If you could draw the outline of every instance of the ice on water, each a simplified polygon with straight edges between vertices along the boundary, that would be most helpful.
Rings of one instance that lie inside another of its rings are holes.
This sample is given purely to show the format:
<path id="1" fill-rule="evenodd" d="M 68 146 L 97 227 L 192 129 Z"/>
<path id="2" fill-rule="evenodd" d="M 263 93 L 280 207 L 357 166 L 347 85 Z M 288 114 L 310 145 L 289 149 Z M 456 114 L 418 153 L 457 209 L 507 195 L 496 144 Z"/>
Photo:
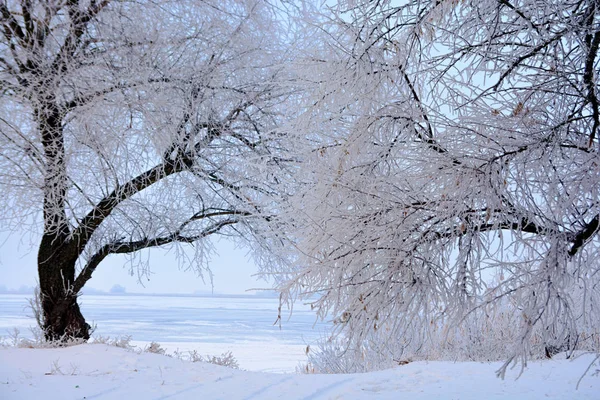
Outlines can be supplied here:
<path id="1" fill-rule="evenodd" d="M 133 344 L 142 348 L 154 340 L 169 352 L 179 351 L 184 352 L 196 350 L 200 354 L 217 355 L 231 350 L 243 369 L 274 372 L 293 372 L 299 363 L 306 360 L 304 351 L 307 345 L 314 342 L 325 334 L 325 323 L 316 323 L 316 317 L 309 307 L 301 304 L 295 305 L 291 316 L 283 308 L 281 325 L 277 322 L 279 301 L 275 298 L 263 298 L 251 296 L 240 297 L 154 296 L 144 295 L 83 295 L 80 300 L 82 310 L 89 323 L 97 326 L 94 335 L 116 337 L 131 335 Z M 19 329 L 22 335 L 27 336 L 34 320 L 24 316 L 33 314 L 28 309 L 27 295 L 2 294 L 0 298 L 0 336 L 5 336 L 14 328 Z"/>

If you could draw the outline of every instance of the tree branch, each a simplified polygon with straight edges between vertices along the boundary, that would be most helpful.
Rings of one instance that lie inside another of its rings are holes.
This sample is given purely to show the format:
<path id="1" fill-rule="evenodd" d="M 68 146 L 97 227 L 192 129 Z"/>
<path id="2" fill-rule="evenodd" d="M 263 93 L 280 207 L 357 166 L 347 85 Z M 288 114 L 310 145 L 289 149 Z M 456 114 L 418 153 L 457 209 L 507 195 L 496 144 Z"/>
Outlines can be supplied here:
<path id="1" fill-rule="evenodd" d="M 587 240 L 591 238 L 594 234 L 598 232 L 598 228 L 600 224 L 600 214 L 597 214 L 589 223 L 585 225 L 583 229 L 577 233 L 573 241 L 573 245 L 567 254 L 572 257 L 581 249 Z"/>
<path id="2" fill-rule="evenodd" d="M 32 19 L 31 12 L 32 7 L 31 0 L 21 0 L 21 6 L 26 34 L 26 41 L 30 44 L 34 36 L 34 24 Z"/>
<path id="3" fill-rule="evenodd" d="M 84 96 L 79 96 L 61 106 L 67 111 L 73 110 L 75 108 L 86 104 L 94 99 L 111 93 L 118 90 L 131 89 L 149 83 L 168 83 L 172 81 L 167 78 L 162 78 L 158 79 L 154 78 L 146 81 L 133 82 L 129 83 L 117 84 L 106 88 L 102 90 L 97 91 Z"/>
<path id="4" fill-rule="evenodd" d="M 514 6 L 507 0 L 498 0 L 500 4 L 504 5 L 511 9 L 512 10 L 520 17 L 524 20 L 528 22 L 531 27 L 539 34 L 540 32 L 537 26 L 532 22 L 530 18 L 525 15 L 522 11 Z"/>
<path id="5" fill-rule="evenodd" d="M 73 241 L 76 245 L 78 254 L 82 252 L 92 235 L 98 227 L 112 212 L 121 202 L 127 199 L 163 179 L 174 174 L 188 169 L 191 165 L 191 160 L 180 160 L 173 162 L 164 162 L 146 171 L 132 179 L 126 183 L 118 186 L 108 195 L 98 202 L 96 206 L 81 220 L 77 228 L 73 233 Z"/>
<path id="6" fill-rule="evenodd" d="M 78 9 L 76 2 L 71 2 L 68 6 L 68 13 L 71 20 L 71 27 L 61 48 L 52 64 L 51 70 L 57 73 L 65 73 L 69 61 L 75 53 L 83 35 L 86 29 L 87 24 L 110 3 L 110 0 L 104 0 L 98 3 L 92 2 L 87 10 L 83 12 Z"/>
<path id="7" fill-rule="evenodd" d="M 497 82 L 492 88 L 496 92 L 506 77 L 512 73 L 522 62 L 536 55 L 543 49 L 552 43 L 562 38 L 562 36 L 568 31 L 564 30 L 553 37 L 543 42 L 534 48 L 528 53 L 523 55 L 513 62 L 500 77 Z"/>
<path id="8" fill-rule="evenodd" d="M 600 43 L 600 31 L 597 31 L 593 36 L 590 43 L 590 47 L 586 58 L 585 69 L 583 80 L 587 87 L 588 88 L 587 99 L 590 103 L 592 107 L 593 125 L 590 135 L 588 147 L 591 147 L 596 136 L 596 134 L 600 126 L 600 106 L 599 101 L 596 95 L 596 85 L 594 81 L 594 65 Z"/>
<path id="9" fill-rule="evenodd" d="M 22 45 L 27 38 L 18 22 L 14 17 L 6 5 L 3 1 L 0 5 L 0 14 L 2 17 L 2 23 L 4 27 L 6 37 L 10 41 L 14 34 L 18 38 Z"/>
<path id="10" fill-rule="evenodd" d="M 87 281 L 91 278 L 97 267 L 109 254 L 129 254 L 147 248 L 158 247 L 176 242 L 181 243 L 192 243 L 218 232 L 225 227 L 231 225 L 238 223 L 240 220 L 236 218 L 234 219 L 226 219 L 215 223 L 196 235 L 188 236 L 182 235 L 177 232 L 167 236 L 150 239 L 144 239 L 136 241 L 124 242 L 119 241 L 111 243 L 105 245 L 93 255 L 74 281 L 73 288 L 74 293 L 78 293 L 84 286 Z M 233 212 L 217 212 L 210 215 L 220 215 L 243 214 Z M 200 219 L 197 215 L 191 218 Z M 247 213 L 243 215 L 251 215 Z"/>

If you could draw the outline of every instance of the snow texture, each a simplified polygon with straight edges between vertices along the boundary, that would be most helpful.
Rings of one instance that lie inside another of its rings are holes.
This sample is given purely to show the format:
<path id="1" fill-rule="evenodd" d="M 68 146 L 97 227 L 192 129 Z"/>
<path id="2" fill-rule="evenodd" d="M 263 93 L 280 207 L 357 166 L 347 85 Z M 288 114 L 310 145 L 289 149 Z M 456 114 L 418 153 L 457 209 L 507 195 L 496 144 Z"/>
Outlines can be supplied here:
<path id="1" fill-rule="evenodd" d="M 571 361 L 557 355 L 554 360 L 531 363 L 520 378 L 516 379 L 520 371 L 516 368 L 508 371 L 505 380 L 497 379 L 495 373 L 502 363 L 450 362 L 414 362 L 388 370 L 361 374 L 334 375 L 274 374 L 241 371 L 203 363 L 192 363 L 155 354 L 144 353 L 140 354 L 111 346 L 89 344 L 57 349 L 28 349 L 0 348 L 0 398 L 4 400 L 15 399 L 103 399 L 288 399 L 462 399 L 598 399 L 600 390 L 599 365 L 594 363 L 576 390 L 577 382 L 594 359 L 593 355 L 584 355 Z"/>

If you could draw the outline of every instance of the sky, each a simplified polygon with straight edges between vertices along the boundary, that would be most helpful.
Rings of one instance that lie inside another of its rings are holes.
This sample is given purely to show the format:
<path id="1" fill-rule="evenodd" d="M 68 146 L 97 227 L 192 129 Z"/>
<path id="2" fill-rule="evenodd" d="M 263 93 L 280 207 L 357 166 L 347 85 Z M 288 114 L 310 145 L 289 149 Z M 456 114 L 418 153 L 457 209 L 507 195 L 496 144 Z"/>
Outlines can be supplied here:
<path id="1" fill-rule="evenodd" d="M 207 275 L 204 280 L 194 271 L 180 269 L 174 251 L 154 249 L 143 255 L 149 257 L 150 276 L 139 279 L 135 271 L 131 275 L 127 257 L 119 255 L 110 256 L 102 262 L 85 288 L 105 291 L 116 290 L 116 285 L 124 287 L 127 293 L 163 293 L 186 294 L 199 293 L 248 294 L 247 289 L 269 288 L 270 284 L 254 276 L 257 272 L 257 266 L 252 260 L 247 248 L 239 247 L 227 238 L 221 238 L 215 244 L 215 252 L 211 259 L 210 267 L 213 273 L 213 288 Z M 0 234 L 0 290 L 16 290 L 24 286 L 33 287 L 37 285 L 36 252 L 37 238 L 15 234 Z"/>

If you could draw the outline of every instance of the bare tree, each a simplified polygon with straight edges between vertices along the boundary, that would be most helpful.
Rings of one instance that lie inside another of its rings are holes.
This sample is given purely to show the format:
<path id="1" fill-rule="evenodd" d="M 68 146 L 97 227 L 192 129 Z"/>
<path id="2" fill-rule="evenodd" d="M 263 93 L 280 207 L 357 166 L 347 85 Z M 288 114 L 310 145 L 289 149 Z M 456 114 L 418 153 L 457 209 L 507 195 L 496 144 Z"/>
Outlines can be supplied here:
<path id="1" fill-rule="evenodd" d="M 0 180 L 4 228 L 42 221 L 42 237 L 37 256 L 44 328 L 47 339 L 89 338 L 89 329 L 77 305 L 77 296 L 98 266 L 108 255 L 133 253 L 146 248 L 183 243 L 196 243 L 196 265 L 201 269 L 207 252 L 203 239 L 218 233 L 252 232 L 252 221 L 265 220 L 263 209 L 273 191 L 282 137 L 273 133 L 285 95 L 274 83 L 277 78 L 280 52 L 277 20 L 268 6 L 260 0 L 203 1 L 189 0 L 153 1 L 105 0 L 3 0 L 0 5 Z"/>
<path id="2" fill-rule="evenodd" d="M 281 287 L 289 296 L 319 296 L 312 301 L 323 317 L 331 313 L 348 340 L 358 344 L 382 328 L 386 331 L 377 336 L 405 348 L 422 349 L 440 344 L 430 340 L 440 329 L 464 326 L 503 311 L 519 334 L 505 338 L 512 341 L 503 355 L 511 361 L 541 354 L 573 349 L 591 337 L 585 348 L 598 351 L 600 288 L 600 241 L 598 237 L 600 213 L 600 183 L 598 75 L 600 32 L 600 2 L 592 0 L 492 0 L 458 1 L 352 1 L 326 11 L 317 24 L 326 40 L 297 70 L 301 80 L 313 90 L 295 127 L 305 144 L 299 176 L 301 181 L 280 220 L 292 233 L 294 269 L 283 271 Z"/>

